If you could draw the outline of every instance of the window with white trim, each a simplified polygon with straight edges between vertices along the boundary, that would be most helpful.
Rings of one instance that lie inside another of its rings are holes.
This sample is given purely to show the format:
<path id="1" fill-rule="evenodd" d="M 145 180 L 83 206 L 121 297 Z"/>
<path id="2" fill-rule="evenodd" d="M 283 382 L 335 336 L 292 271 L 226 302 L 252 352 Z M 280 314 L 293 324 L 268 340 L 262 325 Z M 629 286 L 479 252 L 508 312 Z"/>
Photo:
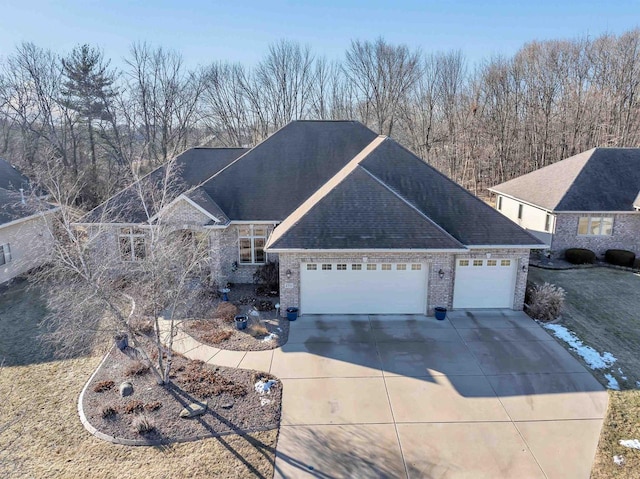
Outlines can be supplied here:
<path id="1" fill-rule="evenodd" d="M 422 269 L 422 265 L 420 264 L 412 264 L 411 266 L 411 270 L 416 271 L 418 271 Z"/>
<path id="2" fill-rule="evenodd" d="M 483 260 L 479 260 L 475 259 L 477 260 L 473 260 L 473 266 L 483 266 Z"/>
<path id="3" fill-rule="evenodd" d="M 579 218 L 578 227 L 578 235 L 585 236 L 612 236 L 614 217 L 600 216 L 585 216 Z"/>
<path id="4" fill-rule="evenodd" d="M 266 261 L 266 254 L 264 250 L 267 237 L 267 227 L 263 225 L 244 225 L 239 227 L 239 248 L 240 264 L 264 264 Z"/>
<path id="5" fill-rule="evenodd" d="M 398 271 L 403 271 L 407 269 L 406 266 L 408 265 L 404 264 L 398 264 L 397 263 L 396 268 Z"/>
<path id="6" fill-rule="evenodd" d="M 310 271 L 315 270 L 317 270 L 317 265 L 315 264 L 307 264 L 306 267 L 306 269 Z"/>
<path id="7" fill-rule="evenodd" d="M 518 219 L 522 219 L 523 215 L 523 206 L 524 205 L 520 204 L 518 206 Z"/>
<path id="8" fill-rule="evenodd" d="M 145 241 L 146 237 L 144 230 L 140 228 L 132 227 L 122 227 L 118 237 L 120 254 L 123 261 L 130 262 L 139 261 L 145 259 L 146 255 L 146 245 Z"/>
<path id="9" fill-rule="evenodd" d="M 460 266 L 464 267 L 469 266 L 469 260 L 459 260 L 459 266 Z"/>
<path id="10" fill-rule="evenodd" d="M 497 260 L 487 260 L 487 266 L 493 267 L 491 266 L 497 266 Z"/>
<path id="11" fill-rule="evenodd" d="M 10 244 L 9 243 L 0 245 L 0 265 L 4 265 L 10 262 L 11 262 L 11 253 Z"/>
<path id="12" fill-rule="evenodd" d="M 502 261 L 501 259 L 501 266 L 510 266 L 511 264 L 511 260 L 507 260 L 503 259 Z"/>
<path id="13" fill-rule="evenodd" d="M 345 271 L 347 269 L 347 265 L 345 264 L 337 264 L 337 270 L 340 270 Z"/>
<path id="14" fill-rule="evenodd" d="M 358 271 L 362 270 L 362 264 L 353 264 L 352 263 L 351 268 L 353 271 Z"/>
<path id="15" fill-rule="evenodd" d="M 382 270 L 385 271 L 390 271 L 391 269 L 391 264 L 382 264 L 381 267 Z"/>
<path id="16" fill-rule="evenodd" d="M 497 209 L 500 210 L 502 209 L 502 196 L 498 196 L 497 205 Z"/>
<path id="17" fill-rule="evenodd" d="M 545 221 L 544 231 L 549 232 L 551 227 L 551 216 L 550 214 L 546 214 Z"/>
<path id="18" fill-rule="evenodd" d="M 326 271 L 331 270 L 332 270 L 332 264 L 322 264 L 322 270 Z"/>
<path id="19" fill-rule="evenodd" d="M 377 265 L 375 264 L 367 264 L 367 270 L 372 271 L 372 270 L 376 270 L 377 269 Z"/>

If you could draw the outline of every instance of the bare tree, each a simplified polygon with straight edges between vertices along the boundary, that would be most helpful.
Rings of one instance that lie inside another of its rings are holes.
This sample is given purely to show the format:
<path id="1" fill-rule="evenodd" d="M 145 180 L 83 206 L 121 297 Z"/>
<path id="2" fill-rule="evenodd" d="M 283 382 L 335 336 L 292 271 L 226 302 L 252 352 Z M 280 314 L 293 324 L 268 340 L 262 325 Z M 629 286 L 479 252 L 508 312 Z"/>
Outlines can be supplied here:
<path id="1" fill-rule="evenodd" d="M 372 118 L 377 131 L 382 134 L 391 135 L 398 115 L 400 105 L 413 87 L 421 75 L 420 66 L 420 55 L 418 51 L 410 51 L 406 45 L 392 46 L 380 38 L 374 42 L 353 41 L 346 53 L 345 71 L 348 78 L 359 93 L 359 101 L 361 105 L 361 117 L 368 124 Z"/>
<path id="2" fill-rule="evenodd" d="M 49 266 L 38 273 L 35 279 L 46 287 L 49 312 L 45 322 L 52 332 L 46 338 L 56 345 L 60 354 L 91 350 L 95 345 L 111 340 L 116 333 L 127 333 L 136 349 L 149 364 L 159 383 L 168 382 L 172 359 L 172 342 L 178 325 L 184 317 L 187 306 L 193 303 L 200 290 L 191 286 L 206 270 L 209 256 L 207 237 L 196 231 L 184 231 L 161 213 L 181 190 L 173 161 L 165 166 L 138 180 L 130 187 L 86 216 L 81 216 L 75 208 L 75 197 L 81 186 L 64 184 L 54 162 L 41 169 L 39 179 L 51 193 L 51 197 L 60 207 L 58 215 L 50 227 L 55 238 L 53 256 Z M 145 318 L 152 324 L 152 338 L 145 338 L 136 327 L 136 321 Z M 119 224 L 125 212 L 144 216 L 138 226 Z"/>

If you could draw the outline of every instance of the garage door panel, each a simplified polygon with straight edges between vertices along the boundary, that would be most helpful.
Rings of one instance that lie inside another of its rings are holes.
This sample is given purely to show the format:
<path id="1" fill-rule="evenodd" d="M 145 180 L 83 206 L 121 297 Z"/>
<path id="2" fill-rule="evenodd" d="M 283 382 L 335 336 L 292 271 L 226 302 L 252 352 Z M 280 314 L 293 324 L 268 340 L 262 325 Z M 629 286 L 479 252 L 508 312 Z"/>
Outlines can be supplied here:
<path id="1" fill-rule="evenodd" d="M 315 270 L 308 270 L 305 262 L 301 266 L 301 309 L 304 314 L 422 314 L 426 311 L 427 271 L 426 265 L 422 264 L 411 269 L 411 264 L 406 264 L 403 269 L 399 269 L 396 263 L 386 264 L 384 271 L 381 264 L 375 264 L 375 270 L 367 269 L 367 264 L 358 265 L 359 270 L 354 270 L 351 263 L 346 264 L 346 269 L 337 270 L 338 263 L 332 263 L 330 270 L 322 268 L 322 264 L 318 263 Z"/>
<path id="2" fill-rule="evenodd" d="M 485 308 L 512 308 L 514 296 L 517 260 L 509 259 L 481 259 L 469 260 L 463 259 L 456 261 L 456 266 L 453 307 L 460 309 Z"/>

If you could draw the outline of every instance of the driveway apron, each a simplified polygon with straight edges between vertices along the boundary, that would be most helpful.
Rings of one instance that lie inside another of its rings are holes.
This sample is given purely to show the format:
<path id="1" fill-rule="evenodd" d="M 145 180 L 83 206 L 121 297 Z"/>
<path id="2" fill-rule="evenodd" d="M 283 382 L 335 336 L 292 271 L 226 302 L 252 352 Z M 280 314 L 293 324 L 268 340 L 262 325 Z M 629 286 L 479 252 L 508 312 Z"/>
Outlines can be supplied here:
<path id="1" fill-rule="evenodd" d="M 588 371 L 546 332 L 520 311 L 453 311 L 444 322 L 424 316 L 302 316 L 291 325 L 288 343 L 276 350 L 231 357 L 220 351 L 208 360 L 215 365 L 218 354 L 223 363 L 269 371 L 283 382 L 283 413 L 275 466 L 275 478 L 492 478 L 588 478 L 607 406 L 607 393 Z"/>

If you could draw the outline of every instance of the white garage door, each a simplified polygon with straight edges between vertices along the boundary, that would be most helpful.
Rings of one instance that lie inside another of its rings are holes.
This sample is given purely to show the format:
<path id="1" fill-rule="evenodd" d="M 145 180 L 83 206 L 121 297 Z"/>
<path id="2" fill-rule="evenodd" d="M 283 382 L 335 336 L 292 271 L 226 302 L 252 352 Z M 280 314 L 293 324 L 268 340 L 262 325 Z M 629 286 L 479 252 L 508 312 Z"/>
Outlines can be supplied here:
<path id="1" fill-rule="evenodd" d="M 427 282 L 427 264 L 417 263 L 301 263 L 301 314 L 424 314 L 426 310 Z"/>
<path id="2" fill-rule="evenodd" d="M 516 273 L 516 261 L 512 259 L 457 259 L 456 265 L 453 307 L 462 309 L 467 308 L 512 308 L 513 304 Z"/>

